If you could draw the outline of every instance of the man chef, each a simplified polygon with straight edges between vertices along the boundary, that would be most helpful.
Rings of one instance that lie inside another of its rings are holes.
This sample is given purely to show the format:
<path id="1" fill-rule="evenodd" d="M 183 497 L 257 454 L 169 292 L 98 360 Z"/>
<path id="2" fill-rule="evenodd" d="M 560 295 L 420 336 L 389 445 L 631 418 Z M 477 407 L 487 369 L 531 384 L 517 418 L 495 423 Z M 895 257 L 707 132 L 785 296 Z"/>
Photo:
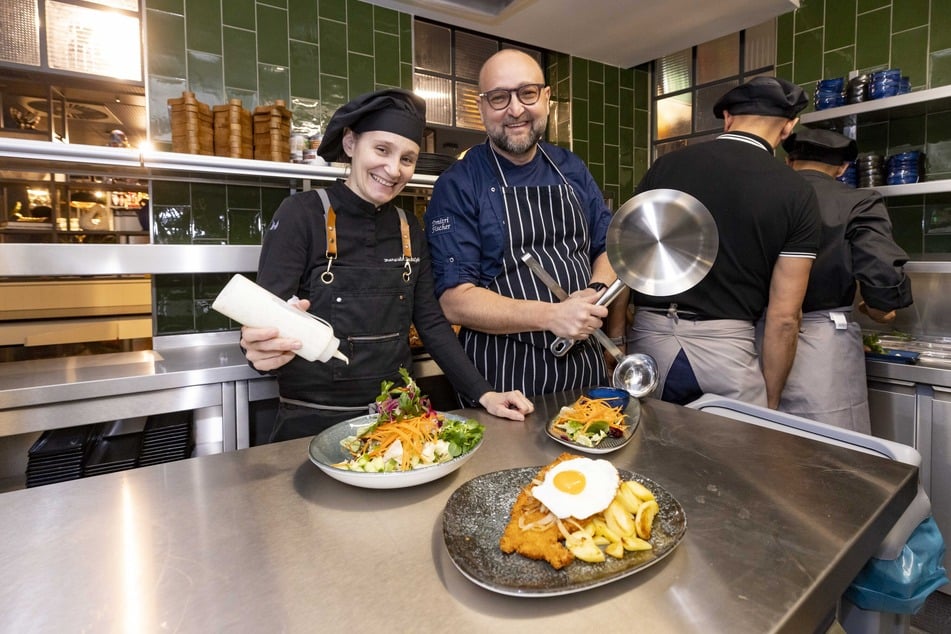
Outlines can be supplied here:
<path id="1" fill-rule="evenodd" d="M 799 86 L 775 77 L 758 77 L 727 92 L 714 106 L 715 116 L 724 120 L 724 133 L 711 141 L 686 147 L 656 159 L 636 189 L 638 193 L 665 187 L 686 192 L 701 201 L 713 216 L 719 235 L 719 251 L 710 271 L 696 286 L 677 295 L 658 297 L 631 292 L 635 313 L 627 351 L 649 353 L 657 361 L 660 379 L 656 394 L 664 400 L 685 404 L 708 392 L 776 409 L 795 354 L 802 300 L 819 240 L 819 213 L 815 194 L 803 178 L 774 158 L 773 150 L 792 132 L 808 99 Z M 765 313 L 763 344 L 757 356 L 754 323 Z"/>
<path id="2" fill-rule="evenodd" d="M 911 284 L 902 269 L 909 256 L 894 241 L 890 219 L 882 196 L 873 190 L 851 188 L 836 180 L 858 155 L 855 141 L 833 131 L 805 129 L 789 136 L 783 143 L 788 163 L 812 186 L 817 194 L 822 221 L 820 244 L 803 303 L 803 316 L 795 362 L 789 375 L 779 406 L 781 410 L 822 422 L 870 434 L 870 422 L 861 326 L 851 318 L 857 287 L 863 298 L 857 308 L 874 320 L 886 324 L 895 320 L 895 310 L 913 303 Z"/>

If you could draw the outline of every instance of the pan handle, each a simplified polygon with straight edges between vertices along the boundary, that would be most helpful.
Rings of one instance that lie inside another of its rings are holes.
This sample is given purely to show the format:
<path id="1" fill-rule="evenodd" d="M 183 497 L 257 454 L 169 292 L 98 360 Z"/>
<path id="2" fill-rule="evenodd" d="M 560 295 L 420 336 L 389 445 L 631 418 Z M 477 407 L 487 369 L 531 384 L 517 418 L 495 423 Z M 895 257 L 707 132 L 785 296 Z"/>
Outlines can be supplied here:
<path id="1" fill-rule="evenodd" d="M 595 305 L 607 305 L 616 298 L 619 293 L 625 288 L 625 283 L 620 279 L 616 279 L 605 291 L 603 295 L 598 299 Z M 575 344 L 577 340 L 564 337 L 558 337 L 550 346 L 551 352 L 557 357 L 564 357 Z"/>

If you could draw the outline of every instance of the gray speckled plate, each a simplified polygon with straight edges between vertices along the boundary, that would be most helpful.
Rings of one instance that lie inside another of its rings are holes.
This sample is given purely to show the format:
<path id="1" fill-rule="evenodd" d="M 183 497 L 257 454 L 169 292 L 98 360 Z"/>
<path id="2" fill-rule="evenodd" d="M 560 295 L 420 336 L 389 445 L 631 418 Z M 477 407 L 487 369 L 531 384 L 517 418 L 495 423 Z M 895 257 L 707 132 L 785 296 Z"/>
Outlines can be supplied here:
<path id="1" fill-rule="evenodd" d="M 559 570 L 553 569 L 547 562 L 529 559 L 515 553 L 506 555 L 499 548 L 499 541 L 509 520 L 511 508 L 522 487 L 526 486 L 542 467 L 518 468 L 490 473 L 474 478 L 458 488 L 447 501 L 443 517 L 443 536 L 450 558 L 463 575 L 481 587 L 501 594 L 524 597 L 542 597 L 569 594 L 594 588 L 631 575 L 661 560 L 671 553 L 682 540 L 686 529 L 686 520 L 683 508 L 667 491 L 654 482 L 633 472 L 618 469 L 621 479 L 638 481 L 648 487 L 655 495 L 660 511 L 654 522 L 650 541 L 654 548 L 649 551 L 627 552 L 622 559 L 607 558 L 603 563 L 589 563 L 577 560 Z"/>
<path id="2" fill-rule="evenodd" d="M 593 447 L 583 445 L 572 440 L 560 430 L 554 428 L 554 424 L 558 417 L 554 418 L 546 424 L 546 432 L 549 437 L 573 450 L 593 454 L 606 454 L 620 449 L 630 442 L 638 426 L 640 417 L 640 403 L 636 398 L 632 398 L 625 410 L 627 429 L 621 437 L 606 437 Z"/>

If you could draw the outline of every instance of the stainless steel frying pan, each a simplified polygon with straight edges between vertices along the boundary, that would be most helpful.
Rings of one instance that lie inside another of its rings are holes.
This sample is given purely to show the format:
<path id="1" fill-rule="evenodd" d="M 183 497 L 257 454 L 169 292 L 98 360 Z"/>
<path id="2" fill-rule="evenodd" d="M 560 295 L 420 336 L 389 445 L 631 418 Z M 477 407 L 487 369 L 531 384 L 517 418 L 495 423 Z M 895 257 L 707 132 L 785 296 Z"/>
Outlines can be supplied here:
<path id="1" fill-rule="evenodd" d="M 657 189 L 643 192 L 626 201 L 614 215 L 608 229 L 606 247 L 609 260 L 618 277 L 632 289 L 643 294 L 653 296 L 670 296 L 686 291 L 701 281 L 710 270 L 716 258 L 719 242 L 716 224 L 708 209 L 699 200 L 688 194 L 674 189 Z"/>

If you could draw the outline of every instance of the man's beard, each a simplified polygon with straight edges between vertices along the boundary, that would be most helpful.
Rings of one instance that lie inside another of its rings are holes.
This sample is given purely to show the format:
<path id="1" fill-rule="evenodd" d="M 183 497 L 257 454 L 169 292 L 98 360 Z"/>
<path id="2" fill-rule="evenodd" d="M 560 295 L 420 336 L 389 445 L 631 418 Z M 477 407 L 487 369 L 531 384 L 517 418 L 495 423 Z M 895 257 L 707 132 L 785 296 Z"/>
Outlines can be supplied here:
<path id="1" fill-rule="evenodd" d="M 500 125 L 497 132 L 489 132 L 489 137 L 496 147 L 509 154 L 515 156 L 520 156 L 529 153 L 543 137 L 547 124 L 546 119 L 542 118 L 532 121 L 530 132 L 524 140 L 517 140 L 506 136 L 504 124 Z"/>

